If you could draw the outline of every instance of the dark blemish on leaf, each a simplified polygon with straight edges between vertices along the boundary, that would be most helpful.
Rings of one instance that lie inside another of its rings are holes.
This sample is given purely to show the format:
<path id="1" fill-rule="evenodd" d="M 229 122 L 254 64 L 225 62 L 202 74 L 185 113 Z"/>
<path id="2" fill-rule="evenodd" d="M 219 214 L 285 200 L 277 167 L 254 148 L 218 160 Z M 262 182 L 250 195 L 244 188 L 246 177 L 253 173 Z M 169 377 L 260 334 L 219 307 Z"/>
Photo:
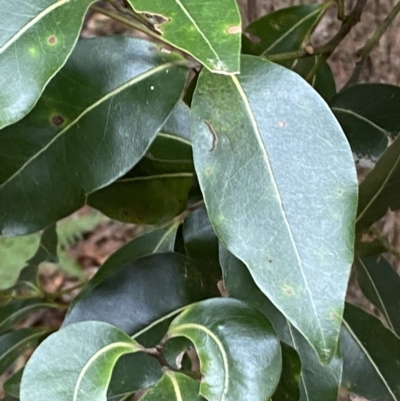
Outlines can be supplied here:
<path id="1" fill-rule="evenodd" d="M 51 120 L 52 124 L 56 126 L 60 126 L 64 123 L 65 119 L 63 116 L 59 115 L 54 115 Z"/>
<path id="2" fill-rule="evenodd" d="M 242 32 L 242 28 L 241 25 L 237 25 L 235 26 L 231 26 L 227 29 L 227 33 L 232 34 L 238 34 Z"/>
<path id="3" fill-rule="evenodd" d="M 286 124 L 284 121 L 278 121 L 278 125 L 280 128 L 284 128 Z"/>
<path id="4" fill-rule="evenodd" d="M 344 192 L 344 190 L 343 189 L 339 189 L 338 192 L 339 196 L 341 196 Z"/>
<path id="5" fill-rule="evenodd" d="M 271 263 L 273 262 L 273 259 L 270 259 L 268 260 L 270 264 Z"/>
<path id="6" fill-rule="evenodd" d="M 332 311 L 331 313 L 330 311 L 330 319 L 333 320 L 339 320 L 339 316 L 336 312 Z"/>
<path id="7" fill-rule="evenodd" d="M 52 35 L 48 38 L 48 40 L 47 41 L 49 45 L 52 45 L 56 44 L 57 40 L 56 36 Z"/>
<path id="8" fill-rule="evenodd" d="M 286 284 L 283 288 L 283 290 L 287 295 L 292 296 L 296 293 L 295 292 L 293 288 L 287 285 Z"/>
<path id="9" fill-rule="evenodd" d="M 204 121 L 213 137 L 212 142 L 212 146 L 210 150 L 210 151 L 214 151 L 215 148 L 217 143 L 217 136 L 214 130 L 214 129 L 209 121 L 205 120 Z"/>

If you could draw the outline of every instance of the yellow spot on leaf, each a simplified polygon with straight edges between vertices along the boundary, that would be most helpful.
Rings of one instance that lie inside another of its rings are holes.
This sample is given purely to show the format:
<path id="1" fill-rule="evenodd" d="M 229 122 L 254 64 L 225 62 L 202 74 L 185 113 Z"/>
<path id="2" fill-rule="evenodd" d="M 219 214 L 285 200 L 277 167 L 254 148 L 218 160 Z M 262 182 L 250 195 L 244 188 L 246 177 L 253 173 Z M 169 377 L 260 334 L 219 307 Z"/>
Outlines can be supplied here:
<path id="1" fill-rule="evenodd" d="M 231 26 L 227 29 L 227 33 L 232 34 L 240 34 L 242 32 L 242 28 L 241 25 L 237 25 L 235 26 Z"/>

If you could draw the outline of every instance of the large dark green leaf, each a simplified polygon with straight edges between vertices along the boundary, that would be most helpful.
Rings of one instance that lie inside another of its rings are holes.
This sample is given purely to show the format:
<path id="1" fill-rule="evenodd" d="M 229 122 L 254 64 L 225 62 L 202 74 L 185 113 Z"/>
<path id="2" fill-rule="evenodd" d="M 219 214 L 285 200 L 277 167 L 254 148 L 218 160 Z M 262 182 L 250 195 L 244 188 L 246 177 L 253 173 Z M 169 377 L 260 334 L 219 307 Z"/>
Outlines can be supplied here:
<path id="1" fill-rule="evenodd" d="M 192 131 L 195 165 L 211 222 L 219 238 L 229 250 L 247 265 L 258 287 L 307 339 L 325 363 L 333 357 L 338 337 L 349 271 L 353 256 L 354 219 L 357 193 L 357 181 L 352 156 L 345 137 L 325 102 L 306 82 L 295 73 L 265 60 L 251 56 L 243 56 L 240 76 L 224 77 L 211 74 L 205 70 L 201 73 L 192 106 Z"/>
<path id="2" fill-rule="evenodd" d="M 132 168 L 143 156 L 177 102 L 185 84 L 188 69 L 182 65 L 183 61 L 179 56 L 160 52 L 156 45 L 144 40 L 118 37 L 82 41 L 77 47 L 66 66 L 47 88 L 35 109 L 21 122 L 1 132 L 0 139 L 0 231 L 5 235 L 16 235 L 34 231 L 70 213 L 84 204 L 88 195 L 120 177 Z"/>
<path id="3" fill-rule="evenodd" d="M 400 176 L 400 137 L 397 137 L 393 143 L 385 152 L 378 161 L 373 169 L 367 175 L 360 185 L 359 192 L 359 198 L 356 225 L 356 232 L 361 233 L 367 229 L 375 222 L 382 218 L 386 214 L 389 209 L 393 211 L 400 209 L 400 198 L 398 191 Z"/>
<path id="4" fill-rule="evenodd" d="M 34 347 L 47 335 L 48 331 L 39 330 L 30 328 L 26 328 L 8 332 L 4 334 L 0 335 L 0 374 L 1 376 L 21 354 L 27 350 Z"/>
<path id="5" fill-rule="evenodd" d="M 4 383 L 4 390 L 9 394 L 14 397 L 19 398 L 20 389 L 20 385 L 23 372 L 23 369 L 21 369 L 15 373 L 7 379 Z"/>
<path id="6" fill-rule="evenodd" d="M 99 269 L 94 276 L 86 285 L 72 302 L 70 310 L 79 301 L 84 298 L 99 284 L 111 276 L 126 263 L 135 261 L 137 259 L 149 254 L 173 251 L 178 223 L 174 223 L 166 225 L 144 233 L 136 237 L 111 255 Z"/>
<path id="7" fill-rule="evenodd" d="M 394 139 L 400 131 L 400 117 L 398 112 L 400 105 L 400 88 L 396 86 L 384 84 L 363 84 L 355 85 L 337 94 L 330 103 L 332 109 L 339 121 L 346 135 L 353 150 L 359 159 L 365 158 L 375 162 L 386 149 L 390 141 Z"/>
<path id="8" fill-rule="evenodd" d="M 200 361 L 203 378 L 200 387 L 200 394 L 209 401 L 223 400 L 265 401 L 272 395 L 278 383 L 281 370 L 281 354 L 279 342 L 271 325 L 264 315 L 255 309 L 237 300 L 225 298 L 215 298 L 191 305 L 172 322 L 166 338 L 172 338 L 182 336 L 190 339 L 196 348 Z"/>
<path id="9" fill-rule="evenodd" d="M 83 22 L 83 18 L 88 8 L 96 0 L 40 0 L 33 2 L 29 2 L 22 0 L 0 0 L 0 7 L 1 11 L 0 24 L 0 129 L 19 120 L 31 110 L 37 101 L 46 85 L 49 81 L 63 65 L 73 49 Z"/>
<path id="10" fill-rule="evenodd" d="M 341 344 L 343 359 L 343 378 L 342 385 L 349 391 L 365 397 L 371 401 L 391 400 L 395 401 L 400 398 L 400 338 L 384 326 L 379 320 L 366 312 L 347 303 L 344 315 L 344 326 L 341 335 Z"/>
<path id="11" fill-rule="evenodd" d="M 300 357 L 302 365 L 301 375 L 299 379 L 300 389 L 300 401 L 337 401 L 342 369 L 342 363 L 339 350 L 337 350 L 334 357 L 329 364 L 322 366 L 314 350 L 304 338 L 291 324 L 275 307 L 262 292 L 258 289 L 245 265 L 239 260 L 227 251 L 225 247 L 220 246 L 220 259 L 224 275 L 224 283 L 230 297 L 240 299 L 251 304 L 262 312 L 269 318 L 281 340 L 295 349 Z M 298 378 L 296 376 L 291 378 L 293 384 Z M 282 388 L 287 388 L 283 384 Z"/>
<path id="12" fill-rule="evenodd" d="M 264 55 L 288 52 L 298 50 L 306 39 L 310 36 L 311 32 L 318 23 L 329 5 L 328 3 L 319 4 L 303 5 L 284 8 L 264 16 L 248 25 L 246 31 L 258 37 L 261 40 L 255 45 L 254 50 L 257 54 L 264 54 Z"/>
<path id="13" fill-rule="evenodd" d="M 332 71 L 328 63 L 324 62 L 319 68 L 317 72 L 312 79 L 310 83 L 317 92 L 323 97 L 325 101 L 329 101 L 336 93 L 336 86 L 335 79 L 333 75 Z M 303 78 L 307 78 L 308 75 L 319 62 L 319 56 L 315 56 L 313 57 L 309 57 L 298 59 L 295 62 L 292 68 L 295 72 L 299 73 Z"/>
<path id="14" fill-rule="evenodd" d="M 357 258 L 356 261 L 357 276 L 358 282 L 364 294 L 383 314 L 390 329 L 395 332 L 400 336 L 400 277 L 387 260 L 383 256 L 378 259 L 374 256 L 369 258 Z"/>
<path id="15" fill-rule="evenodd" d="M 195 263 L 182 255 L 170 253 L 162 253 L 143 257 L 134 261 L 125 263 L 112 275 L 102 281 L 75 304 L 64 321 L 64 326 L 80 321 L 95 320 L 107 322 L 131 334 L 138 332 L 159 318 L 181 307 L 204 298 L 204 294 L 202 278 Z"/>
<path id="16" fill-rule="evenodd" d="M 106 400 L 106 392 L 113 368 L 116 362 L 122 355 L 141 351 L 142 346 L 118 329 L 105 323 L 99 322 L 82 322 L 70 326 L 61 330 L 47 338 L 35 352 L 26 365 L 21 382 L 21 401 L 46 400 L 69 401 L 77 400 L 81 401 Z"/>
<path id="17" fill-rule="evenodd" d="M 187 0 L 165 0 L 161 2 L 157 0 L 127 0 L 136 11 L 157 14 L 165 18 L 165 22 L 158 27 L 164 41 L 190 54 L 208 68 L 212 72 L 224 74 L 239 73 L 240 36 L 241 30 L 241 23 L 240 14 L 235 0 L 220 0 L 216 2 L 202 2 Z"/>
<path id="18" fill-rule="evenodd" d="M 185 220 L 183 226 L 183 236 L 186 253 L 189 257 L 199 262 L 203 267 L 203 274 L 209 281 L 209 285 L 213 286 L 217 289 L 216 284 L 222 275 L 221 268 L 219 264 L 218 240 L 209 220 L 206 209 L 204 206 L 191 212 L 189 216 Z"/>

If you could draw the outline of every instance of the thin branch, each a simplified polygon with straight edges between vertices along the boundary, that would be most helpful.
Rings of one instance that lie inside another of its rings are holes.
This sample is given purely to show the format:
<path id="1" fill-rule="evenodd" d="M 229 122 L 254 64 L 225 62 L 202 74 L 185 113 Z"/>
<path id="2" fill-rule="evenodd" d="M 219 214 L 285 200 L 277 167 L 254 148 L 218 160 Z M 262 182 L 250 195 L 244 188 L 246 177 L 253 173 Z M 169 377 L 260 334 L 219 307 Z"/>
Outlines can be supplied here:
<path id="1" fill-rule="evenodd" d="M 142 24 L 133 21 L 117 13 L 100 7 L 95 5 L 91 6 L 91 8 L 94 11 L 100 13 L 109 17 L 119 22 L 132 28 L 142 32 L 155 39 L 167 43 L 160 34 L 148 28 Z"/>
<path id="2" fill-rule="evenodd" d="M 362 12 L 366 4 L 367 0 L 358 0 L 352 11 L 343 20 L 339 31 L 324 45 L 313 48 L 309 45 L 297 51 L 264 56 L 271 61 L 283 61 L 306 57 L 313 55 L 324 55 L 327 59 L 351 30 L 360 20 Z"/>
<path id="3" fill-rule="evenodd" d="M 367 41 L 363 47 L 358 51 L 359 59 L 351 76 L 346 84 L 343 88 L 346 88 L 357 83 L 359 79 L 361 73 L 372 51 L 388 28 L 400 12 L 400 0 L 387 16 L 374 33 Z"/>
<path id="4" fill-rule="evenodd" d="M 341 21 L 343 21 L 345 17 L 345 7 L 344 0 L 337 0 L 337 18 Z"/>

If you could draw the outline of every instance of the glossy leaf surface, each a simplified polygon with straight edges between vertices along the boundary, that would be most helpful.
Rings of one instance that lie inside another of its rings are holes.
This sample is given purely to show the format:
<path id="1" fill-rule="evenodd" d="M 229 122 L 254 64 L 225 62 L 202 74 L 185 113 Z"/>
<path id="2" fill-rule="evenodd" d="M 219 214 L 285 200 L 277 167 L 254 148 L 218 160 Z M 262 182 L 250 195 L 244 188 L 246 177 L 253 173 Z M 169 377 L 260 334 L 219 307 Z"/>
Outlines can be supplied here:
<path id="1" fill-rule="evenodd" d="M 339 121 L 348 139 L 353 151 L 355 152 L 358 158 L 365 158 L 375 162 L 386 149 L 390 141 L 394 139 L 400 131 L 400 117 L 398 113 L 400 105 L 400 88 L 392 85 L 372 83 L 366 83 L 352 86 L 336 95 L 332 100 L 330 104 L 332 109 Z"/>
<path id="2" fill-rule="evenodd" d="M 0 129 L 19 120 L 31 110 L 37 101 L 46 85 L 49 81 L 63 65 L 72 51 L 79 34 L 83 21 L 84 16 L 88 8 L 96 0 L 39 0 L 32 3 L 21 0 L 1 0 L 0 7 L 2 14 L 0 18 L 0 69 Z"/>
<path id="3" fill-rule="evenodd" d="M 241 20 L 237 4 L 235 0 L 220 0 L 216 2 L 201 2 L 190 0 L 165 0 L 161 2 L 157 0 L 127 0 L 137 12 L 153 13 L 161 16 L 167 20 L 158 27 L 163 39 L 173 46 L 183 50 L 191 55 L 212 72 L 223 74 L 234 74 L 239 72 Z"/>
<path id="4" fill-rule="evenodd" d="M 271 324 L 260 312 L 242 302 L 233 299 L 223 298 L 214 298 L 190 306 L 173 321 L 167 334 L 167 339 L 182 336 L 190 339 L 196 348 L 200 360 L 203 379 L 200 385 L 200 394 L 209 401 L 223 400 L 265 401 L 272 395 L 278 383 L 281 370 L 281 355 L 279 343 Z"/>
<path id="5" fill-rule="evenodd" d="M 143 401 L 199 401 L 205 400 L 199 395 L 199 382 L 183 374 L 176 372 L 166 371 L 159 382 L 144 395 L 141 399 Z"/>
<path id="6" fill-rule="evenodd" d="M 364 258 L 357 258 L 355 262 L 358 282 L 364 294 L 382 313 L 390 329 L 400 336 L 400 278 L 398 274 L 387 260 L 382 255 L 378 260 L 376 257 Z"/>
<path id="7" fill-rule="evenodd" d="M 95 275 L 84 287 L 71 304 L 71 308 L 81 299 L 87 296 L 97 285 L 111 276 L 115 273 L 125 264 L 136 260 L 146 255 L 153 254 L 159 252 L 164 252 L 173 251 L 178 224 L 174 223 L 160 227 L 137 236 L 111 255 L 98 270 Z"/>
<path id="8" fill-rule="evenodd" d="M 211 222 L 219 238 L 230 251 L 247 265 L 257 285 L 286 317 L 307 338 L 325 364 L 333 357 L 339 333 L 342 310 L 353 253 L 354 220 L 357 192 L 357 182 L 352 156 L 345 137 L 327 105 L 303 79 L 287 69 L 253 56 L 243 56 L 241 76 L 228 77 L 216 76 L 205 71 L 201 73 L 192 106 L 192 130 L 195 166 Z"/>
<path id="9" fill-rule="evenodd" d="M 18 330 L 10 331 L 4 334 L 0 335 L 0 375 L 2 375 L 22 353 L 31 348 L 35 347 L 47 333 L 47 331 L 40 331 L 30 328 L 24 328 Z"/>
<path id="10" fill-rule="evenodd" d="M 393 143 L 385 152 L 378 161 L 375 166 L 367 175 L 360 185 L 359 192 L 359 198 L 356 225 L 356 231 L 361 233 L 367 229 L 375 222 L 382 218 L 386 214 L 389 209 L 393 211 L 400 209 L 400 198 L 397 192 L 400 173 L 400 136 Z"/>
<path id="11" fill-rule="evenodd" d="M 397 401 L 400 396 L 400 338 L 385 327 L 378 319 L 353 305 L 347 304 L 345 310 L 344 319 L 344 327 L 341 334 L 341 344 L 343 359 L 343 378 L 342 385 L 349 391 L 360 395 L 372 401 L 386 400 Z"/>
<path id="12" fill-rule="evenodd" d="M 261 40 L 254 46 L 256 54 L 272 54 L 288 52 L 298 50 L 320 20 L 327 8 L 327 4 L 312 4 L 310 5 L 303 5 L 284 8 L 268 14 L 253 22 L 246 28 L 246 31 L 258 37 Z"/>
<path id="13" fill-rule="evenodd" d="M 300 401 L 337 401 L 342 370 L 342 363 L 340 354 L 337 350 L 335 355 L 329 364 L 322 366 L 314 350 L 304 338 L 257 287 L 248 270 L 245 265 L 222 246 L 220 246 L 220 259 L 223 270 L 224 283 L 229 296 L 249 303 L 265 314 L 274 326 L 280 340 L 292 347 L 296 350 L 300 357 L 302 368 L 300 377 L 291 377 L 291 383 L 299 380 L 300 392 Z M 287 389 L 286 381 L 283 385 L 284 389 Z M 297 399 L 292 393 L 292 399 Z"/>
<path id="14" fill-rule="evenodd" d="M 186 253 L 189 257 L 199 262 L 203 267 L 203 275 L 209 279 L 210 286 L 215 286 L 216 290 L 216 284 L 222 275 L 219 263 L 218 240 L 209 220 L 206 209 L 204 206 L 191 212 L 184 222 L 183 227 L 183 236 Z"/>
<path id="15" fill-rule="evenodd" d="M 41 399 L 64 401 L 87 401 L 98 400 L 106 401 L 106 392 L 113 368 L 117 360 L 124 354 L 140 351 L 142 347 L 125 333 L 114 327 L 102 322 L 81 322 L 58 331 L 45 340 L 28 361 L 23 374 L 21 386 L 21 401 L 31 401 Z M 90 340 L 87 338 L 90 332 Z"/>
<path id="16" fill-rule="evenodd" d="M 181 307 L 204 298 L 204 294 L 202 278 L 194 262 L 182 255 L 170 253 L 161 253 L 147 256 L 124 264 L 112 275 L 101 282 L 75 304 L 64 321 L 64 326 L 80 321 L 95 320 L 107 322 L 131 334 L 138 332 L 161 317 Z"/>
<path id="17" fill-rule="evenodd" d="M 144 40 L 119 37 L 112 37 L 84 41 L 80 42 L 63 71 L 51 82 L 37 106 L 24 120 L 4 130 L 0 136 L 0 158 L 1 162 L 0 179 L 0 230 L 3 234 L 16 235 L 34 231 L 70 213 L 84 204 L 88 195 L 120 177 L 132 168 L 143 156 L 177 102 L 185 85 L 187 70 L 179 56 L 160 52 L 156 45 Z"/>

